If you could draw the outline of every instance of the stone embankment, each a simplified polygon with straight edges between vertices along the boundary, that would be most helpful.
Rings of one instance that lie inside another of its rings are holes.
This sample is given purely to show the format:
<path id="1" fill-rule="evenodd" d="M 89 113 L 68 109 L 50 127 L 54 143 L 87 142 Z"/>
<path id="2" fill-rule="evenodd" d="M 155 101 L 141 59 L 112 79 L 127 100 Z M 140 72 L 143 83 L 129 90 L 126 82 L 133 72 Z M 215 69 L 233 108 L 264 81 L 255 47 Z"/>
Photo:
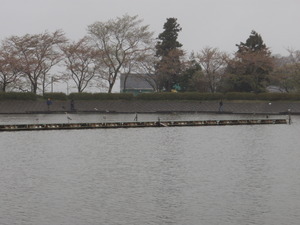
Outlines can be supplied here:
<path id="1" fill-rule="evenodd" d="M 71 110 L 70 101 L 56 101 L 54 100 L 48 109 L 46 102 L 40 101 L 0 101 L 0 114 L 9 114 L 52 113 L 66 113 L 64 112 L 73 113 L 173 113 L 171 112 L 191 113 L 195 112 L 202 113 L 219 113 L 219 103 L 210 101 L 206 102 L 188 101 L 74 101 L 75 110 Z M 300 102 L 253 102 L 224 102 L 222 113 L 245 114 L 300 114 Z"/>

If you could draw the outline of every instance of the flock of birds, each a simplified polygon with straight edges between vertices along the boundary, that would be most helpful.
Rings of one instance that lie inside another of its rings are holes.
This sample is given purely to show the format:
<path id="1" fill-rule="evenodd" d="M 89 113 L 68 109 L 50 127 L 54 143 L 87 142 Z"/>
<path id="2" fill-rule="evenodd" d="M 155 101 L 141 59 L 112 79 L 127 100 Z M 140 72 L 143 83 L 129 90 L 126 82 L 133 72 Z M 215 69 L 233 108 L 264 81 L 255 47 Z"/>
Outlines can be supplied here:
<path id="1" fill-rule="evenodd" d="M 68 114 L 69 113 L 65 111 L 65 114 L 69 124 L 72 119 L 73 121 L 72 117 Z M 134 121 L 138 121 L 138 115 L 139 114 L 135 113 Z M 39 123 L 39 118 L 37 118 L 35 119 L 36 123 Z M 106 115 L 103 115 L 103 119 L 106 120 Z M 63 111 L 64 110 L 66 109 L 65 106 L 62 106 Z M 98 108 L 95 107 L 94 110 L 97 111 L 98 111 Z M 109 113 L 109 110 L 104 111 L 107 113 Z"/>

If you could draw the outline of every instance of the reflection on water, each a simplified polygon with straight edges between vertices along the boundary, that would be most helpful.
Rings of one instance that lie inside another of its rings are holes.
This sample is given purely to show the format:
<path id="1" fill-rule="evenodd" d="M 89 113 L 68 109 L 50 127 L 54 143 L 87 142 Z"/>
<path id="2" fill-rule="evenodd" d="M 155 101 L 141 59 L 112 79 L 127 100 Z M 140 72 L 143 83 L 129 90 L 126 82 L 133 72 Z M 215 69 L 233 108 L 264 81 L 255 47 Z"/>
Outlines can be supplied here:
<path id="1" fill-rule="evenodd" d="M 130 225 L 151 224 L 159 225 L 164 224 L 188 225 L 201 224 L 226 224 L 230 225 L 251 224 L 298 224 L 300 220 L 300 183 L 299 118 L 295 116 L 292 125 L 274 125 L 244 126 L 159 128 L 151 128 L 99 130 L 91 130 L 8 132 L 0 133 L 1 144 L 0 157 L 0 224 L 44 225 L 61 224 L 92 224 L 126 224 Z M 189 119 L 210 117 L 211 115 L 162 115 L 162 119 Z M 63 122 L 63 115 L 46 116 L 38 115 L 40 120 L 54 121 L 60 117 Z M 133 119 L 134 115 L 126 115 L 119 117 L 107 115 L 110 120 Z M 154 119 L 157 115 L 139 115 L 139 119 Z M 100 115 L 88 115 L 79 119 L 93 120 Z M 13 120 L 23 122 L 24 117 L 20 116 Z"/>

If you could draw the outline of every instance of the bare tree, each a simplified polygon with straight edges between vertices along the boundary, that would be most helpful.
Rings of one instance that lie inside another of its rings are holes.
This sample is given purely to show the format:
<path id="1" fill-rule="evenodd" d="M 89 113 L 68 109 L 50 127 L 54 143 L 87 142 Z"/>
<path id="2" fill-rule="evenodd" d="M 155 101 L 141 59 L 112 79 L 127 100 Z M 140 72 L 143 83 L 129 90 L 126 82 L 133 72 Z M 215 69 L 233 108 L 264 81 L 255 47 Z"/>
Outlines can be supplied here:
<path id="1" fill-rule="evenodd" d="M 94 78 L 98 71 L 97 66 L 95 62 L 96 58 L 99 57 L 99 51 L 95 50 L 91 45 L 87 37 L 85 37 L 76 42 L 74 42 L 63 47 L 62 48 L 63 53 L 64 51 L 65 58 L 64 62 L 67 69 L 66 75 L 68 79 L 69 77 L 75 82 L 78 92 L 83 92 L 87 86 L 91 83 L 92 79 Z"/>
<path id="2" fill-rule="evenodd" d="M 137 62 L 142 59 L 142 55 L 147 53 L 151 48 L 153 42 L 152 37 L 152 32 L 148 32 L 149 26 L 141 26 L 142 20 L 138 20 L 138 16 L 132 16 L 124 15 L 123 17 L 105 22 L 97 22 L 89 26 L 88 27 L 88 31 L 94 41 L 95 45 L 102 53 L 100 56 L 99 63 L 101 78 L 108 82 L 108 92 L 111 93 L 113 87 L 118 77 L 121 73 L 130 73 L 132 70 L 132 66 L 133 62 Z"/>
<path id="3" fill-rule="evenodd" d="M 13 36 L 5 40 L 5 44 L 11 47 L 11 48 L 18 56 L 18 61 L 21 69 L 21 73 L 26 76 L 30 83 L 31 87 L 33 93 L 37 93 L 40 84 L 43 84 L 42 90 L 44 91 L 44 85 L 52 67 L 60 62 L 62 54 L 57 46 L 65 42 L 65 38 L 63 32 L 58 30 L 52 33 L 44 32 L 46 33 L 32 35 L 28 34 L 20 37 L 16 36 Z"/>
<path id="4" fill-rule="evenodd" d="M 209 91 L 213 93 L 216 91 L 223 74 L 224 70 L 227 65 L 227 64 L 229 57 L 225 52 L 221 52 L 218 48 L 206 47 L 205 46 L 197 55 L 198 63 L 201 65 L 203 74 L 207 84 L 208 84 Z"/>
<path id="5" fill-rule="evenodd" d="M 288 51 L 290 55 L 289 58 L 290 58 L 290 62 L 294 65 L 294 72 L 298 74 L 300 77 L 300 50 L 296 50 L 290 49 Z"/>
<path id="6" fill-rule="evenodd" d="M 124 82 L 123 86 L 125 90 L 126 88 L 126 84 L 127 78 L 132 74 L 129 72 L 133 71 L 134 75 L 140 79 L 145 81 L 146 82 L 152 87 L 154 91 L 158 91 L 158 84 L 159 82 L 158 77 L 155 72 L 155 65 L 157 64 L 158 60 L 158 59 L 155 55 L 154 49 L 153 47 L 153 51 L 150 51 L 146 54 L 143 53 L 137 61 L 132 61 L 131 64 L 130 69 L 127 74 L 122 74 L 126 76 L 124 78 Z"/>
<path id="7" fill-rule="evenodd" d="M 0 81 L 1 91 L 4 92 L 6 91 L 8 87 L 12 88 L 13 89 L 17 89 L 20 84 L 21 77 L 20 74 L 20 68 L 18 60 L 16 53 L 3 43 L 2 44 L 0 50 Z"/>
<path id="8" fill-rule="evenodd" d="M 300 50 L 296 51 L 291 49 L 288 49 L 289 55 L 290 56 L 284 57 L 279 56 L 275 57 L 275 66 L 274 71 L 270 74 L 271 83 L 279 88 L 280 91 L 287 92 L 291 92 L 297 90 L 299 90 L 300 86 Z"/>
<path id="9" fill-rule="evenodd" d="M 157 92 L 159 89 L 159 80 L 155 70 L 155 66 L 157 63 L 157 57 L 151 54 L 146 57 L 140 65 L 140 70 L 139 70 L 141 75 L 139 76 L 143 79 L 153 88 L 153 90 Z"/>

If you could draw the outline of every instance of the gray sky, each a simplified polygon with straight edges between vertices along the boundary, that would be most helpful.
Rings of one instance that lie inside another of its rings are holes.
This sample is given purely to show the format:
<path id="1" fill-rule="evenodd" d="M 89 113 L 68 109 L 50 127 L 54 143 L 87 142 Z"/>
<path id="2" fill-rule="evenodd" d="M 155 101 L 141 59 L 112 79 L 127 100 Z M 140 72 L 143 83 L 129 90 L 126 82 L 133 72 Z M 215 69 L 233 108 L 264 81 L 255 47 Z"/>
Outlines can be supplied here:
<path id="1" fill-rule="evenodd" d="M 189 52 L 193 51 L 197 52 L 204 47 L 209 46 L 218 48 L 229 53 L 237 51 L 235 44 L 246 41 L 253 29 L 262 36 L 265 43 L 271 50 L 275 54 L 287 55 L 287 47 L 296 50 L 300 50 L 300 31 L 299 27 L 300 17 L 300 0 L 185 0 L 65 0 L 0 0 L 0 40 L 12 35 L 37 34 L 47 30 L 51 32 L 61 28 L 71 40 L 77 40 L 87 34 L 87 26 L 97 21 L 106 21 L 113 18 L 120 17 L 126 13 L 131 16 L 137 15 L 144 20 L 143 25 L 150 25 L 150 30 L 155 32 L 155 37 L 163 31 L 163 26 L 167 18 L 175 17 L 182 28 L 178 40 L 183 44 L 183 48 Z"/>

